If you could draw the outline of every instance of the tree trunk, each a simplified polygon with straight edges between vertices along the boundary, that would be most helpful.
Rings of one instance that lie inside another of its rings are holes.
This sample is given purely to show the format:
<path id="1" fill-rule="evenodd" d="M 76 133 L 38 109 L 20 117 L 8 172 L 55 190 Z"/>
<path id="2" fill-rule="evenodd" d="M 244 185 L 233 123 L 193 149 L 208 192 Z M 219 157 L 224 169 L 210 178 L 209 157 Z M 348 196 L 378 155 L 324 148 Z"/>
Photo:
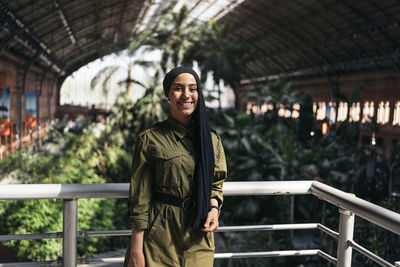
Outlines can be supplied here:
<path id="1" fill-rule="evenodd" d="M 128 69 L 127 78 L 126 91 L 125 93 L 128 98 L 132 97 L 131 96 L 131 94 L 132 86 L 133 86 L 131 80 L 131 67 L 129 64 Z"/>
<path id="2" fill-rule="evenodd" d="M 240 102 L 238 90 L 236 86 L 237 85 L 231 85 L 232 89 L 234 93 L 235 99 L 235 110 L 237 111 L 241 111 L 240 108 Z"/>

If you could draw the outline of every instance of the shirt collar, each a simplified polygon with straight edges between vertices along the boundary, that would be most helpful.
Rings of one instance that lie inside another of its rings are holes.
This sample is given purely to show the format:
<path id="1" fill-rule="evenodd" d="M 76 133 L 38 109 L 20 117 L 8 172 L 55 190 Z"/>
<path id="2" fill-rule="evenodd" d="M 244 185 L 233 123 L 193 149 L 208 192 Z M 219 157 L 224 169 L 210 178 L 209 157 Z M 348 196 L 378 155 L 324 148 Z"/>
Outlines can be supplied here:
<path id="1" fill-rule="evenodd" d="M 169 116 L 167 120 L 167 123 L 171 129 L 172 129 L 176 136 L 180 138 L 181 139 L 187 135 L 190 136 L 192 136 L 193 131 L 194 127 L 192 126 L 188 128 L 180 124 L 180 123 L 170 116 Z"/>

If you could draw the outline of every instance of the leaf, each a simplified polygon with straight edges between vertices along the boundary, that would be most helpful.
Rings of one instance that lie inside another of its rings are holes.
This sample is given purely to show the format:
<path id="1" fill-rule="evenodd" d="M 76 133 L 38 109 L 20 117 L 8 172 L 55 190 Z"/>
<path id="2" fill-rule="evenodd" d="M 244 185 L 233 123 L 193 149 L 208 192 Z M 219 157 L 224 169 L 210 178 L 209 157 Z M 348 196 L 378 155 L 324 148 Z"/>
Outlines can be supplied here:
<path id="1" fill-rule="evenodd" d="M 249 154 L 253 153 L 250 142 L 249 141 L 246 137 L 242 137 L 240 141 L 241 143 Z"/>
<path id="2" fill-rule="evenodd" d="M 353 178 L 354 182 L 357 183 L 362 174 L 365 170 L 365 166 L 360 166 L 362 167 L 357 168 L 357 170 L 354 175 Z"/>
<path id="3" fill-rule="evenodd" d="M 247 172 L 248 173 L 250 173 L 257 165 L 257 161 L 253 159 L 248 159 L 248 158 L 243 162 L 245 163 L 240 164 L 238 167 L 239 170 L 243 170 Z"/>
<path id="4" fill-rule="evenodd" d="M 336 170 L 332 170 L 330 173 L 332 176 L 337 177 L 341 179 L 341 182 L 345 182 L 347 179 L 347 174 Z"/>
<path id="5" fill-rule="evenodd" d="M 370 179 L 374 176 L 375 168 L 375 163 L 374 161 L 370 161 L 367 163 L 366 170 L 366 176 L 369 180 Z"/>
<path id="6" fill-rule="evenodd" d="M 226 126 L 230 127 L 234 127 L 235 123 L 234 118 L 229 115 L 225 113 L 222 113 L 222 115 L 225 120 L 227 124 Z"/>
<path id="7" fill-rule="evenodd" d="M 104 81 L 104 77 L 108 77 L 110 72 L 113 73 L 117 67 L 118 66 L 108 66 L 106 67 L 105 67 L 98 72 L 91 81 L 91 85 L 90 86 L 92 90 L 94 90 L 98 84 L 102 81 Z"/>

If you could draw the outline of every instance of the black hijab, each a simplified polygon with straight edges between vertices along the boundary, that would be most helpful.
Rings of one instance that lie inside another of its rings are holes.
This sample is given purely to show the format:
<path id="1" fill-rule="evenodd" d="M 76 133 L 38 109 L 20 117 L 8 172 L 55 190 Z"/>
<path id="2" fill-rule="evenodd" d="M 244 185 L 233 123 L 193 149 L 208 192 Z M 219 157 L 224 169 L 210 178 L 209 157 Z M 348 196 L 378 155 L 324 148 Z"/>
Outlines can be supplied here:
<path id="1" fill-rule="evenodd" d="M 167 73 L 163 81 L 164 95 L 168 97 L 169 91 L 173 82 L 177 76 L 183 73 L 188 73 L 193 75 L 197 83 L 198 99 L 197 106 L 192 116 L 195 129 L 195 136 L 193 140 L 193 145 L 197 154 L 197 158 L 194 177 L 195 183 L 195 215 L 193 225 L 194 229 L 199 230 L 202 228 L 210 208 L 210 202 L 212 186 L 213 181 L 215 164 L 213 147 L 207 113 L 204 99 L 201 88 L 200 80 L 196 72 L 189 67 L 185 67 L 176 67 Z"/>

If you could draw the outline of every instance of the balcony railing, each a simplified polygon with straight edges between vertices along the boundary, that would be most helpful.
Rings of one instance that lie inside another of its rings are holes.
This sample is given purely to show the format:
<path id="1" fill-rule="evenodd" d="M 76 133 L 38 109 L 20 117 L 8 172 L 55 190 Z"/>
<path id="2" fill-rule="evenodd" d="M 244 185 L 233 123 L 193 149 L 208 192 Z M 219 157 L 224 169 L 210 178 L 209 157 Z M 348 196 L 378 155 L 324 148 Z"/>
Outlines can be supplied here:
<path id="1" fill-rule="evenodd" d="M 338 233 L 319 223 L 264 225 L 240 226 L 224 226 L 219 228 L 218 232 L 259 231 L 290 230 L 305 229 L 317 229 L 336 239 L 338 243 L 337 258 L 319 249 L 251 252 L 215 253 L 215 259 L 228 258 L 273 257 L 317 255 L 338 266 L 351 266 L 352 248 L 382 266 L 400 266 L 400 262 L 390 263 L 382 258 L 356 243 L 353 239 L 354 221 L 356 215 L 400 236 L 400 214 L 391 211 L 329 186 L 317 181 L 283 181 L 279 182 L 225 182 L 224 187 L 224 196 L 263 195 L 288 195 L 311 194 L 338 207 L 340 220 Z M 0 263 L 0 267 L 23 266 L 63 266 L 68 267 L 83 264 L 103 262 L 123 262 L 123 258 L 111 258 L 77 259 L 77 238 L 85 238 L 95 236 L 130 236 L 131 230 L 89 231 L 77 231 L 77 203 L 79 198 L 128 198 L 129 184 L 19 184 L 17 185 L 0 185 L 0 200 L 54 199 L 63 199 L 63 232 L 55 233 L 28 234 L 18 235 L 0 235 L 0 241 L 15 240 L 31 240 L 36 239 L 63 238 L 63 259 L 58 261 L 5 263 Z"/>

